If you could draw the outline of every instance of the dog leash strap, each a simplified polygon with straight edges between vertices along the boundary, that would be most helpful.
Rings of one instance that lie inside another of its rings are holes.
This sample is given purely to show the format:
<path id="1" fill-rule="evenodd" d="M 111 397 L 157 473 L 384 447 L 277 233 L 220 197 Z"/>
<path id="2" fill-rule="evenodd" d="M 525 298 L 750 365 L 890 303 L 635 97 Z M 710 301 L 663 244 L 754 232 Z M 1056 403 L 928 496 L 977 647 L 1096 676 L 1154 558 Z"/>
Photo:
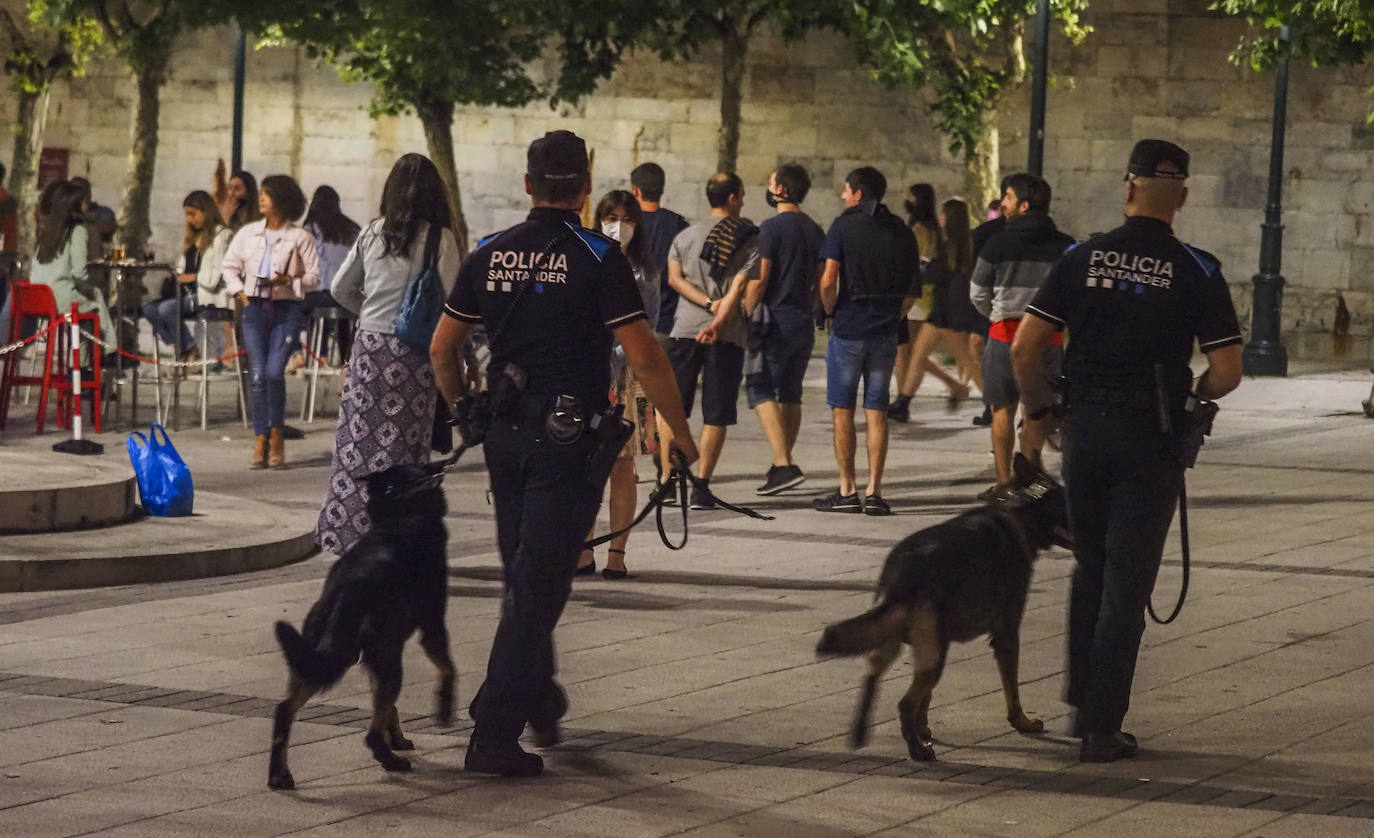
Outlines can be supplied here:
<path id="1" fill-rule="evenodd" d="M 1180 613 L 1186 599 L 1189 585 L 1190 573 L 1190 551 L 1186 487 L 1186 477 L 1180 482 L 1179 507 L 1179 518 L 1180 524 L 1182 576 L 1181 587 L 1176 605 L 1167 619 L 1160 619 L 1154 610 L 1152 602 L 1147 600 L 1147 608 L 1149 615 L 1154 622 L 1161 625 L 1166 625 L 1173 622 Z"/>
<path id="2" fill-rule="evenodd" d="M 759 520 L 773 520 L 772 516 L 765 515 L 748 508 L 727 503 L 711 493 L 705 481 L 691 474 L 690 470 L 680 467 L 673 467 L 667 480 L 652 492 L 648 501 L 635 518 L 627 527 L 585 542 L 582 549 L 590 549 L 608 542 L 632 529 L 643 521 L 651 512 L 655 512 L 658 532 L 663 543 L 669 550 L 682 550 L 686 545 L 689 537 L 688 514 L 688 486 L 709 497 L 719 508 Z M 667 500 L 676 490 L 682 515 L 682 540 L 676 544 L 670 541 L 663 519 L 663 510 Z"/>

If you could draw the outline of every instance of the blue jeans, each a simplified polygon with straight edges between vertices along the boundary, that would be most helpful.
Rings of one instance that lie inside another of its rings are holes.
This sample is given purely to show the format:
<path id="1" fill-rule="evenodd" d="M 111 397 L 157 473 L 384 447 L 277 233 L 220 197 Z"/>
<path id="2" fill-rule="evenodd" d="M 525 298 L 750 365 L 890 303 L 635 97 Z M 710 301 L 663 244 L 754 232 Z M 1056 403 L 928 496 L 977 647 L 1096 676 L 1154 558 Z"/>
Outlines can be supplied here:
<path id="1" fill-rule="evenodd" d="M 246 352 L 250 376 L 251 410 L 256 435 L 266 435 L 271 428 L 281 428 L 284 424 L 285 402 L 285 367 L 297 344 L 302 322 L 302 303 L 297 300 L 269 300 L 253 298 L 249 300 L 242 314 L 243 347 Z"/>
<path id="2" fill-rule="evenodd" d="M 185 324 L 184 316 L 194 312 L 196 305 L 196 297 L 194 293 L 182 294 L 180 314 L 177 310 L 177 302 L 175 298 L 160 301 L 144 306 L 143 313 L 145 317 L 152 325 L 155 333 L 160 341 L 171 346 L 175 346 L 179 354 L 184 353 L 193 346 L 193 339 Z"/>
<path id="3" fill-rule="evenodd" d="M 827 404 L 832 408 L 855 410 L 859 382 L 862 377 L 864 390 L 863 407 L 867 410 L 886 410 L 889 405 L 890 382 L 895 364 L 898 340 L 895 328 L 890 335 L 860 340 L 843 339 L 831 333 L 826 354 L 827 378 Z"/>

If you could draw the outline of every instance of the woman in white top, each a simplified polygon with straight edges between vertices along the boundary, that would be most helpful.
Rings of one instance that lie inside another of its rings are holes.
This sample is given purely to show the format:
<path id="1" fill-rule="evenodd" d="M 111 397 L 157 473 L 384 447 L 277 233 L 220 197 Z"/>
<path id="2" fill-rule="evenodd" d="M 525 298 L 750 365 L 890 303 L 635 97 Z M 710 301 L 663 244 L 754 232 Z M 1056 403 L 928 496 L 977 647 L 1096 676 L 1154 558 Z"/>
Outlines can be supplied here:
<path id="1" fill-rule="evenodd" d="M 39 224 L 37 251 L 30 277 L 31 283 L 45 285 L 53 291 L 58 317 L 69 314 L 74 302 L 82 312 L 96 311 L 99 316 L 101 329 L 108 332 L 110 328 L 110 318 L 104 296 L 88 276 L 88 233 L 82 208 L 85 190 L 69 181 L 60 181 L 46 188 L 42 205 L 48 207 Z"/>
<path id="2" fill-rule="evenodd" d="M 437 268 L 446 296 L 456 278 L 461 256 L 451 226 L 447 192 L 435 165 L 425 156 L 412 153 L 398 159 L 384 185 L 379 217 L 364 227 L 336 274 L 330 291 L 337 302 L 359 318 L 342 394 L 331 475 L 315 538 L 322 549 L 342 555 L 370 530 L 363 477 L 397 465 L 425 463 L 429 460 L 437 392 L 428 352 L 414 350 L 394 335 L 394 324 L 410 280 L 423 270 L 429 236 L 436 236 Z"/>
<path id="3" fill-rule="evenodd" d="M 144 316 L 149 320 L 160 340 L 175 347 L 180 358 L 189 359 L 198 356 L 193 338 L 185 324 L 185 316 L 195 311 L 202 294 L 208 303 L 221 284 L 221 267 L 232 233 L 224 224 L 213 198 L 204 190 L 195 190 L 182 201 L 186 223 L 182 268 L 176 280 L 183 285 L 180 297 L 182 305 L 178 311 L 176 297 L 144 306 Z"/>
<path id="4" fill-rule="evenodd" d="M 242 321 L 243 343 L 250 371 L 251 403 L 256 441 L 249 468 L 279 467 L 284 464 L 285 365 L 299 338 L 304 295 L 319 284 L 319 267 L 313 236 L 293 222 L 306 211 L 305 195 L 293 179 L 285 175 L 271 175 L 261 182 L 258 205 L 264 219 L 243 226 L 233 238 L 223 260 L 222 275 L 228 292 L 243 306 Z"/>

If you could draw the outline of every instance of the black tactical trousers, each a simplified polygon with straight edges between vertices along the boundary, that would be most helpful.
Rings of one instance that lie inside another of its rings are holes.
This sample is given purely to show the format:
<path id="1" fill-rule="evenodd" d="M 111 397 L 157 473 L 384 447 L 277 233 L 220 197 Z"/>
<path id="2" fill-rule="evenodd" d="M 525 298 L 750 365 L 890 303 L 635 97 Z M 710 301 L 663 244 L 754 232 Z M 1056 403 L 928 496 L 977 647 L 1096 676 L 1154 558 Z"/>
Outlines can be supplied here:
<path id="1" fill-rule="evenodd" d="M 490 653 L 486 680 L 473 702 L 474 738 L 484 745 L 514 743 L 528 722 L 537 716 L 555 690 L 553 633 L 569 596 L 578 555 L 595 518 L 604 487 L 592 485 L 586 476 L 586 460 L 594 443 L 587 437 L 568 447 L 541 438 L 534 421 L 521 426 L 499 421 L 486 436 L 485 449 L 503 571 L 504 595 L 501 616 Z"/>
<path id="2" fill-rule="evenodd" d="M 1120 730 L 1127 710 L 1148 601 L 1154 586 L 1166 537 L 1176 508 L 1182 476 L 1153 415 L 1140 411 L 1072 409 L 1063 426 L 1063 470 L 1076 562 L 1070 594 L 1067 702 L 1078 709 L 1078 734 L 1111 733 Z"/>

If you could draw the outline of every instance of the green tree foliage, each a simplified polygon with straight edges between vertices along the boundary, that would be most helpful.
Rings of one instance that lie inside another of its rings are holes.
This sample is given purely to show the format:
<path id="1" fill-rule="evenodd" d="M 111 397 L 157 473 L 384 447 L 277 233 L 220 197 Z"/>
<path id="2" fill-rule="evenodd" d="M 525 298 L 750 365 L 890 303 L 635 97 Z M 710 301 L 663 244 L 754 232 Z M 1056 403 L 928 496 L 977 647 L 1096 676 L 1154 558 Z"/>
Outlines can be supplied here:
<path id="1" fill-rule="evenodd" d="M 1002 96 L 1022 83 L 1026 74 L 1025 26 L 1035 13 L 1036 0 L 852 0 L 845 31 L 856 44 L 862 61 L 870 67 L 873 77 L 888 86 L 913 85 L 929 89 L 938 130 L 949 139 L 951 152 L 963 154 L 968 170 L 966 186 L 969 196 L 994 194 L 998 177 L 996 112 Z M 1062 32 L 1077 44 L 1089 31 L 1078 18 L 1089 0 L 1051 0 L 1051 11 Z"/>
<path id="2" fill-rule="evenodd" d="M 459 244 L 466 253 L 468 233 L 461 206 L 451 128 L 456 105 L 520 106 L 546 98 L 552 103 L 575 100 L 589 92 L 616 67 L 625 41 L 618 35 L 615 20 L 586 0 L 336 0 L 285 0 L 274 3 L 254 3 L 253 11 L 238 15 L 244 27 L 267 34 L 268 42 L 284 38 L 303 44 L 309 54 L 335 64 L 345 81 L 372 81 L 378 91 L 370 107 L 373 115 L 415 112 L 422 121 L 430 154 L 449 187 Z"/>
<path id="3" fill-rule="evenodd" d="M 36 182 L 38 157 L 43 144 L 51 84 L 65 75 L 81 75 L 90 56 L 100 45 L 100 29 L 92 19 L 78 17 L 59 25 L 52 25 L 44 3 L 7 2 L 0 10 L 0 55 L 3 59 L 3 68 L 18 99 L 17 117 L 13 127 L 14 141 L 9 178 L 9 191 L 18 205 L 19 242 L 5 242 L 5 248 L 26 254 L 31 252 L 34 241 L 34 209 L 37 198 Z"/>
<path id="4" fill-rule="evenodd" d="M 1260 30 L 1244 37 L 1233 55 L 1233 60 L 1247 62 L 1255 71 L 1271 68 L 1282 57 L 1289 56 L 1308 59 L 1318 68 L 1361 64 L 1374 48 L 1374 2 L 1366 0 L 1222 0 L 1211 7 L 1242 18 Z M 1285 42 L 1278 31 L 1285 26 L 1289 27 L 1289 37 Z"/>

